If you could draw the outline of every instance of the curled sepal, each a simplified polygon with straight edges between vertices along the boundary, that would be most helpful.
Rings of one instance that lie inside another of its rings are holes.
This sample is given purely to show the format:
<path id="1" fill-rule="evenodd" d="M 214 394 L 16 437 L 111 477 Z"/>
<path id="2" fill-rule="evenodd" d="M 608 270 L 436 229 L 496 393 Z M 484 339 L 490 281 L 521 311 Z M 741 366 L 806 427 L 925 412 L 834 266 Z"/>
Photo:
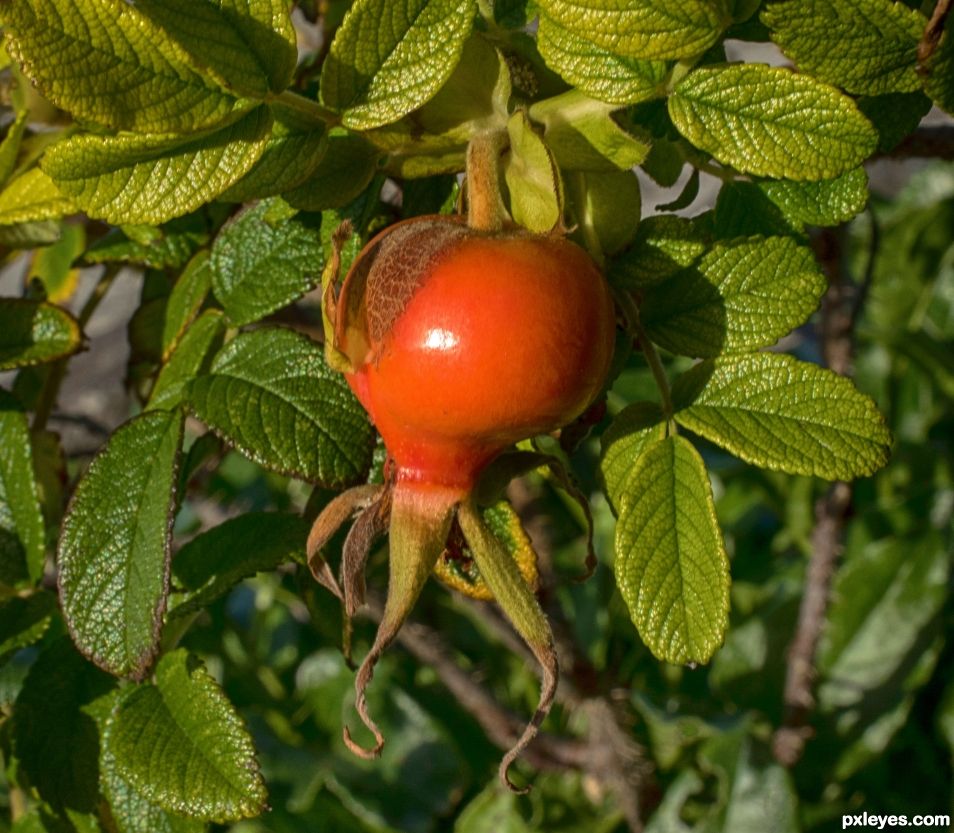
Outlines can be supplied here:
<path id="1" fill-rule="evenodd" d="M 531 720 L 518 740 L 502 759 L 499 770 L 500 778 L 509 789 L 518 793 L 526 793 L 528 789 L 518 789 L 509 778 L 509 768 L 531 742 L 549 711 L 556 693 L 559 670 L 550 626 L 530 587 L 523 578 L 515 562 L 495 534 L 485 522 L 480 511 L 472 500 L 467 499 L 461 505 L 457 514 L 461 528 L 482 576 L 494 598 L 541 665 L 542 673 L 542 686 L 538 706 Z"/>
<path id="2" fill-rule="evenodd" d="M 365 567 L 372 547 L 388 530 L 391 507 L 391 489 L 382 488 L 379 494 L 357 517 L 344 542 L 340 572 L 340 582 L 343 593 L 343 607 L 344 625 L 342 643 L 344 658 L 351 665 L 351 647 L 352 619 L 365 601 Z"/>
<path id="3" fill-rule="evenodd" d="M 307 563 L 315 579 L 340 599 L 344 600 L 344 594 L 329 566 L 321 554 L 322 549 L 345 522 L 357 513 L 362 512 L 380 500 L 386 488 L 380 485 L 363 485 L 346 490 L 331 500 L 316 519 L 309 534 L 306 545 Z"/>
<path id="4" fill-rule="evenodd" d="M 344 742 L 352 752 L 363 758 L 372 758 L 379 755 L 384 743 L 383 735 L 369 715 L 365 691 L 372 678 L 375 665 L 383 652 L 392 641 L 414 605 L 445 546 L 454 510 L 461 497 L 459 490 L 426 484 L 399 480 L 392 492 L 390 528 L 389 583 L 384 610 L 374 643 L 359 668 L 355 678 L 356 710 L 364 723 L 374 736 L 376 745 L 367 750 L 354 741 L 347 726 L 343 730 Z"/>
<path id="5" fill-rule="evenodd" d="M 481 511 L 484 520 L 515 562 L 525 582 L 532 588 L 536 588 L 539 580 L 537 565 L 537 555 L 529 538 L 522 526 L 519 517 L 507 501 L 501 500 Z M 469 597 L 486 601 L 493 600 L 493 595 L 483 579 L 459 526 L 455 525 L 452 529 L 445 549 L 435 568 L 435 576 L 447 586 Z"/>

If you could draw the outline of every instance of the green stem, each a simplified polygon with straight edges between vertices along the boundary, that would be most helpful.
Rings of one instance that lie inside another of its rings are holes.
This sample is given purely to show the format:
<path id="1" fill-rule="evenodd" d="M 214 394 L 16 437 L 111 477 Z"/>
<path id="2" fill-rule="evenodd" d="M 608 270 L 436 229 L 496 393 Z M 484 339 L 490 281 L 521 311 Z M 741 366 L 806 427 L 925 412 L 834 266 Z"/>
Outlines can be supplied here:
<path id="1" fill-rule="evenodd" d="M 581 171 L 573 171 L 568 175 L 567 180 L 573 192 L 574 212 L 582 234 L 586 248 L 591 257 L 597 264 L 602 272 L 605 268 L 605 258 L 599 238 L 595 228 L 592 210 L 586 195 L 586 186 L 585 173 Z"/>
<path id="2" fill-rule="evenodd" d="M 614 295 L 628 322 L 630 332 L 634 335 L 638 342 L 652 374 L 660 393 L 664 415 L 671 423 L 674 410 L 671 394 L 671 387 L 659 354 L 642 324 L 637 305 L 628 292 L 622 291 L 616 291 Z M 671 432 L 675 432 L 675 427 L 671 425 Z"/>
<path id="3" fill-rule="evenodd" d="M 468 210 L 468 226 L 476 231 L 493 233 L 502 230 L 504 221 L 504 209 L 500 193 L 499 170 L 499 157 L 504 144 L 505 133 L 500 130 L 492 130 L 473 136 L 468 147 L 466 163 Z"/>
<path id="4" fill-rule="evenodd" d="M 70 357 L 64 357 L 51 365 L 48 375 L 37 401 L 32 428 L 34 432 L 43 431 L 56 404 Z M 77 318 L 80 330 L 83 331 L 122 267 L 118 264 L 112 264 L 106 268 L 80 312 Z"/>
<path id="5" fill-rule="evenodd" d="M 341 121 L 338 114 L 314 100 L 299 94 L 290 89 L 284 91 L 272 100 L 291 109 L 308 118 L 324 122 L 330 125 L 336 125 Z"/>

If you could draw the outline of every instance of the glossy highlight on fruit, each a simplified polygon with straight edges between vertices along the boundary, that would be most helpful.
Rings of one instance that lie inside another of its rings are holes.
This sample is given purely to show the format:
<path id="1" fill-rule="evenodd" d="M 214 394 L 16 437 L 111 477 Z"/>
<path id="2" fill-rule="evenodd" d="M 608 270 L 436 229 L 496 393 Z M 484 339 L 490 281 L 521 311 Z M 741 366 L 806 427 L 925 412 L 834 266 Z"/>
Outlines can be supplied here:
<path id="1" fill-rule="evenodd" d="M 396 224 L 375 237 L 359 254 L 336 296 L 336 277 L 325 284 L 326 348 L 381 434 L 388 456 L 385 484 L 355 487 L 334 499 L 315 521 L 306 549 L 314 578 L 342 599 L 345 617 L 344 650 L 350 652 L 350 621 L 364 602 L 364 571 L 372 547 L 386 533 L 389 539 L 389 585 L 377 633 L 355 676 L 356 710 L 376 740 L 370 750 L 358 744 L 344 726 L 344 742 L 359 756 L 379 755 L 385 739 L 369 714 L 365 693 L 379 657 L 395 637 L 432 574 L 456 591 L 496 602 L 542 666 L 541 698 L 533 718 L 500 763 L 500 777 L 512 789 L 508 768 L 535 736 L 555 697 L 558 669 L 551 628 L 534 594 L 537 575 L 532 545 L 502 493 L 508 479 L 540 466 L 550 467 L 565 485 L 571 480 L 558 461 L 542 453 L 511 450 L 518 441 L 558 430 L 580 416 L 601 395 L 611 363 L 615 337 L 615 307 L 604 277 L 583 250 L 558 234 L 534 235 L 517 228 L 473 228 L 457 217 L 422 217 Z M 355 519 L 344 545 L 337 578 L 321 552 L 336 530 L 353 515 Z"/>

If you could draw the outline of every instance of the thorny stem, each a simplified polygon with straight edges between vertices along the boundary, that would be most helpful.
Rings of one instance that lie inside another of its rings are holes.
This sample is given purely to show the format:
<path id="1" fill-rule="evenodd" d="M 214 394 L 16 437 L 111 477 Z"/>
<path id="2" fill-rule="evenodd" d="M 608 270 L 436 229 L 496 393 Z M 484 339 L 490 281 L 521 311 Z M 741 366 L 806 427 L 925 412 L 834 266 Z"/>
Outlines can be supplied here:
<path id="1" fill-rule="evenodd" d="M 852 487 L 846 482 L 836 482 L 815 505 L 815 525 L 811 539 L 812 552 L 806 574 L 806 584 L 800 607 L 796 629 L 788 651 L 788 665 L 783 696 L 785 715 L 783 723 L 773 737 L 773 752 L 776 759 L 786 767 L 793 767 L 802 756 L 805 744 L 812 734 L 809 721 L 815 700 L 813 692 L 817 649 L 825 624 L 831 593 L 831 586 L 841 549 L 845 523 L 852 499 Z M 839 236 L 833 231 L 825 231 L 816 242 L 817 254 L 829 277 L 830 286 L 823 302 L 821 336 L 825 361 L 832 370 L 843 375 L 850 374 L 855 329 L 873 274 L 879 236 L 873 216 L 868 262 L 861 286 L 853 289 L 843 274 Z"/>
<path id="2" fill-rule="evenodd" d="M 670 422 L 674 411 L 670 384 L 658 352 L 643 327 L 637 306 L 629 293 L 624 291 L 615 291 L 614 296 L 621 309 L 627 321 L 629 330 L 636 339 L 648 364 L 660 393 L 664 415 Z"/>
<path id="3" fill-rule="evenodd" d="M 62 383 L 65 377 L 68 364 L 71 357 L 67 356 L 55 362 L 51 367 L 43 388 L 37 401 L 32 428 L 34 432 L 43 431 L 56 405 Z M 80 330 L 82 333 L 122 266 L 116 264 L 112 264 L 105 269 L 77 317 Z"/>

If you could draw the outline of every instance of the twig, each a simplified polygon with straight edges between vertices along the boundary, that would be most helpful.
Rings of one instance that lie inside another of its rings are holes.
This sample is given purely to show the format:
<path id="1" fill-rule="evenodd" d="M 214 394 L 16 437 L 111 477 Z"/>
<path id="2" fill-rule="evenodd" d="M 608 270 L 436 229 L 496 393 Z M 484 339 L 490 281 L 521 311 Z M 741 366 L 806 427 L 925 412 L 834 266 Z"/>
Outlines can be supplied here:
<path id="1" fill-rule="evenodd" d="M 917 50 L 918 68 L 919 72 L 923 74 L 929 72 L 927 63 L 935 51 L 938 45 L 944 30 L 946 20 L 952 8 L 952 0 L 938 0 L 933 13 L 924 31 Z"/>
<path id="2" fill-rule="evenodd" d="M 807 569 L 805 590 L 800 607 L 796 630 L 788 651 L 788 666 L 783 696 L 785 711 L 783 725 L 777 730 L 773 739 L 773 755 L 783 766 L 792 767 L 801 759 L 805 744 L 813 733 L 809 723 L 815 700 L 813 692 L 817 649 L 825 625 L 831 592 L 831 584 L 841 550 L 845 523 L 852 502 L 852 487 L 846 482 L 836 482 L 815 505 L 815 525 L 811 538 L 812 553 Z M 844 376 L 851 373 L 855 328 L 872 279 L 879 236 L 873 215 L 868 262 L 861 285 L 856 289 L 845 278 L 842 267 L 841 241 L 837 231 L 825 230 L 816 241 L 816 252 L 829 278 L 829 289 L 823 301 L 821 327 L 821 339 L 824 358 L 829 367 Z"/>
<path id="3" fill-rule="evenodd" d="M 526 721 L 503 707 L 480 683 L 457 664 L 443 638 L 436 630 L 420 623 L 407 622 L 399 632 L 397 639 L 415 658 L 432 669 L 465 710 L 475 718 L 492 742 L 502 749 L 510 749 L 523 730 Z M 586 749 L 582 742 L 539 733 L 524 753 L 529 763 L 540 770 L 561 771 L 581 768 Z M 369 611 L 374 620 L 380 619 L 383 609 L 381 599 L 369 593 Z"/>

